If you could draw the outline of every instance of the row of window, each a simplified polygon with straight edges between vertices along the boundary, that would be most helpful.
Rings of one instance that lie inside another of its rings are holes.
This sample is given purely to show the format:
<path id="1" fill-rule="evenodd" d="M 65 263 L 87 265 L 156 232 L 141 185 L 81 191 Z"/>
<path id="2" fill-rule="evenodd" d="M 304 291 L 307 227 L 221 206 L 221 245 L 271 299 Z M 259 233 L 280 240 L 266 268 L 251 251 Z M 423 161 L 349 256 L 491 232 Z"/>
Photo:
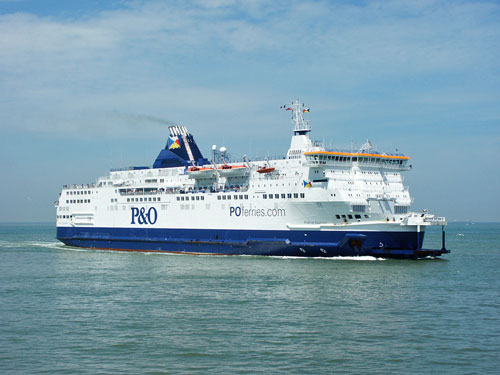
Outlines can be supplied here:
<path id="1" fill-rule="evenodd" d="M 72 215 L 57 215 L 57 219 L 68 219 L 72 217 Z"/>
<path id="2" fill-rule="evenodd" d="M 188 196 L 177 196 L 177 201 L 189 201 L 190 197 Z M 204 200 L 204 196 L 200 196 L 199 195 L 195 196 L 191 196 L 191 199 L 192 201 L 197 200 Z"/>
<path id="3" fill-rule="evenodd" d="M 263 199 L 279 199 L 292 198 L 292 193 L 286 193 L 288 194 L 283 193 L 281 194 L 263 194 Z M 305 198 L 305 193 L 293 193 L 293 198 L 301 198 Z"/>
<path id="4" fill-rule="evenodd" d="M 262 199 L 283 199 L 300 198 L 305 198 L 305 193 L 289 193 L 285 194 L 284 193 L 280 194 L 263 194 Z M 136 202 L 161 202 L 161 197 L 136 197 L 134 198 L 127 198 L 127 203 Z M 241 195 L 218 195 L 217 198 L 219 200 L 240 200 L 244 200 L 250 199 L 248 195 L 239 194 Z M 205 196 L 201 195 L 191 196 L 177 196 L 177 201 L 204 200 Z M 66 200 L 66 203 L 90 203 L 90 199 L 83 199 L 81 200 Z M 111 198 L 111 203 L 116 203 L 119 201 L 115 198 Z"/>
<path id="5" fill-rule="evenodd" d="M 138 195 L 161 194 L 165 193 L 168 194 L 173 194 L 200 193 L 204 193 L 211 192 L 209 193 L 227 192 L 231 191 L 238 192 L 242 188 L 238 185 L 231 185 L 220 191 L 216 190 L 212 187 L 205 187 L 199 186 L 194 189 L 191 187 L 187 190 L 176 188 L 142 188 L 137 188 L 115 189 L 115 193 L 120 193 L 120 195 Z M 275 185 L 278 186 L 278 184 Z"/>
<path id="6" fill-rule="evenodd" d="M 66 191 L 66 194 L 69 195 L 90 195 L 91 193 L 91 191 L 85 190 L 79 190 L 75 191 Z"/>
<path id="7" fill-rule="evenodd" d="M 302 150 L 290 150 L 288 158 L 291 159 L 296 159 L 301 158 L 302 154 Z"/>
<path id="8" fill-rule="evenodd" d="M 227 195 L 218 195 L 217 198 L 219 200 L 229 200 L 233 199 L 231 198 L 232 196 L 234 200 L 238 200 L 238 199 L 242 200 L 244 199 L 248 199 L 249 196 L 247 195 L 233 195 L 235 196 Z"/>
<path id="9" fill-rule="evenodd" d="M 163 188 L 144 188 L 140 187 L 142 188 L 135 188 L 119 189 L 115 190 L 115 193 L 118 192 L 122 195 L 140 195 L 157 194 L 158 192 L 162 193 L 166 190 Z M 173 193 L 175 189 L 167 189 L 168 193 Z"/>
<path id="10" fill-rule="evenodd" d="M 137 197 L 135 198 L 127 198 L 127 202 L 160 202 L 162 198 L 158 197 L 147 197 L 141 198 L 143 197 L 137 198 Z M 115 201 L 116 202 L 117 202 L 116 198 Z"/>
<path id="11" fill-rule="evenodd" d="M 68 204 L 73 203 L 79 204 L 77 203 L 90 203 L 90 199 L 78 199 L 76 200 L 66 200 L 67 205 Z"/>
<path id="12" fill-rule="evenodd" d="M 407 161 L 405 160 L 383 159 L 379 157 L 370 157 L 342 156 L 320 155 L 315 155 L 311 158 L 310 156 L 306 157 L 310 160 L 312 159 L 317 162 L 318 161 L 324 164 L 328 161 L 352 162 L 371 163 L 387 164 L 398 165 L 402 165 Z"/>
<path id="13" fill-rule="evenodd" d="M 341 219 L 341 218 L 345 220 L 348 218 L 351 219 L 353 219 L 353 215 L 350 214 L 346 215 L 343 214 L 341 215 L 336 214 L 338 215 L 335 215 L 337 219 Z M 356 219 L 361 219 L 361 215 L 357 214 L 355 214 L 354 217 Z M 366 218 L 370 218 L 368 217 L 370 216 L 365 214 L 364 217 Z"/>

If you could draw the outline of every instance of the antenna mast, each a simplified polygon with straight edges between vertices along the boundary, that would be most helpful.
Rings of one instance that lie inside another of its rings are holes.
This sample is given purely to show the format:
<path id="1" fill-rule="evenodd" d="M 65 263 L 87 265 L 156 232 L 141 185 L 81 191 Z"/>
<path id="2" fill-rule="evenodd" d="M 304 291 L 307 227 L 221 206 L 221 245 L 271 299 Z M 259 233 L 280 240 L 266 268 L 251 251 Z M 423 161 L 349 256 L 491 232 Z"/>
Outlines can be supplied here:
<path id="1" fill-rule="evenodd" d="M 309 108 L 305 108 L 304 104 L 301 104 L 298 99 L 291 104 L 292 114 L 291 121 L 294 128 L 294 135 L 304 135 L 312 130 L 308 121 L 304 120 L 302 113 L 309 112 Z"/>

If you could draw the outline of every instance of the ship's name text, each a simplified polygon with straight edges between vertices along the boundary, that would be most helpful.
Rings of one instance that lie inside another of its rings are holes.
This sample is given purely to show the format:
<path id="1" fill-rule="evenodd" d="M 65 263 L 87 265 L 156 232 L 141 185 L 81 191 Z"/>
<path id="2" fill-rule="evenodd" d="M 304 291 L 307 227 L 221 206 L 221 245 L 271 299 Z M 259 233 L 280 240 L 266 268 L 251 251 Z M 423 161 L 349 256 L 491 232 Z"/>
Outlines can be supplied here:
<path id="1" fill-rule="evenodd" d="M 136 207 L 131 207 L 131 224 L 136 224 L 136 223 L 141 225 L 146 224 L 155 224 L 158 216 L 156 208 L 151 207 L 147 210 L 143 207 L 140 208 Z"/>

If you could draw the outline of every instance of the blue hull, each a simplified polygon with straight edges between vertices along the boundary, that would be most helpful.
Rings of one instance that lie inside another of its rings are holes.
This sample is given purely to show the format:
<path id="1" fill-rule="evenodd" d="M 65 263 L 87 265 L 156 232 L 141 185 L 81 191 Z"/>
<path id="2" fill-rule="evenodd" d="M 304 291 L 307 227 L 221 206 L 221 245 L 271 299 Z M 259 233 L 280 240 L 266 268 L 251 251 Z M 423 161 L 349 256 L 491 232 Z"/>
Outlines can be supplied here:
<path id="1" fill-rule="evenodd" d="M 297 256 L 305 257 L 368 256 L 402 258 L 418 258 L 428 256 L 438 256 L 449 251 L 444 249 L 438 250 L 430 250 L 422 249 L 424 233 L 402 232 L 296 231 L 254 230 L 220 230 L 198 229 L 152 229 L 73 227 L 57 227 L 57 239 L 67 245 L 88 248 L 133 251 L 164 252 L 194 254 L 229 255 Z"/>

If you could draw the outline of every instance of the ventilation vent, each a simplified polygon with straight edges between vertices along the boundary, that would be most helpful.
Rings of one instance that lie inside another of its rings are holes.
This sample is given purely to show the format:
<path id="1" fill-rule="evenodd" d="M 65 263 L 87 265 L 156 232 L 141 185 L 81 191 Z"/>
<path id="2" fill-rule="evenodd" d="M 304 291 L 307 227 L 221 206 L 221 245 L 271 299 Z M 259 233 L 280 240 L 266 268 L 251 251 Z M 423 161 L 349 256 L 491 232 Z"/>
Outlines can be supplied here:
<path id="1" fill-rule="evenodd" d="M 353 205 L 352 207 L 352 211 L 355 212 L 359 212 L 363 213 L 366 212 L 366 205 Z"/>
<path id="2" fill-rule="evenodd" d="M 406 214 L 408 212 L 408 208 L 410 208 L 407 206 L 395 206 L 395 214 Z"/>

